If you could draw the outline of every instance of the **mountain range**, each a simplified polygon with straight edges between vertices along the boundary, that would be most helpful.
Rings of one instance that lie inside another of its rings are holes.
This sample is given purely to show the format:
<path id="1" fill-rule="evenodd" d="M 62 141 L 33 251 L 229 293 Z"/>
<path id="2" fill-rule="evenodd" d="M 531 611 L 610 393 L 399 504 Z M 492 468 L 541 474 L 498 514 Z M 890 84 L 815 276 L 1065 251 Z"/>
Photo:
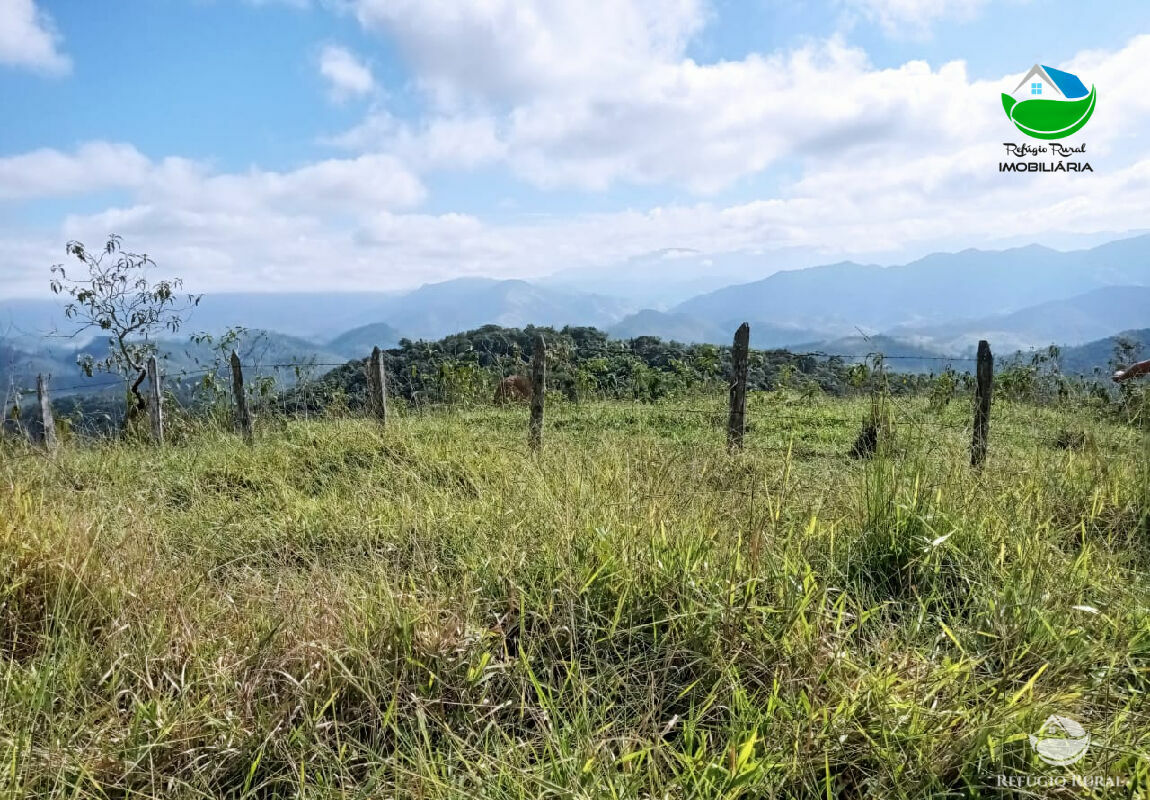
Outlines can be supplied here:
<path id="1" fill-rule="evenodd" d="M 671 309 L 675 312 L 728 327 L 738 319 L 761 319 L 827 330 L 859 328 L 883 331 L 905 326 L 930 325 L 959 320 L 979 320 L 1058 300 L 1063 300 L 1109 286 L 1150 286 L 1150 235 L 1112 242 L 1085 251 L 1061 252 L 1035 245 L 1003 251 L 968 250 L 951 254 L 934 254 L 902 266 L 884 267 L 848 262 L 806 269 L 778 272 L 762 280 L 731 286 L 687 300 Z"/>
<path id="2" fill-rule="evenodd" d="M 408 292 L 258 294 L 226 293 L 206 295 L 184 325 L 183 332 L 220 332 L 236 324 L 260 332 L 261 341 L 276 351 L 324 361 L 362 357 L 373 346 L 392 347 L 402 338 L 430 340 L 491 323 L 507 327 L 584 325 L 602 328 L 618 338 L 651 336 L 688 342 L 728 343 L 739 322 L 751 322 L 753 347 L 818 349 L 829 352 L 883 351 L 926 355 L 969 355 L 981 337 L 990 340 L 998 354 L 1056 344 L 1068 348 L 1150 325 L 1150 235 L 1141 235 L 1067 253 L 1035 245 L 999 251 L 968 250 L 935 254 L 904 265 L 887 267 L 849 262 L 775 272 L 759 280 L 728 285 L 681 299 L 688 289 L 714 285 L 726 275 L 747 274 L 757 258 L 761 274 L 786 265 L 793 254 L 776 257 L 734 254 L 707 256 L 691 251 L 664 251 L 593 272 L 563 272 L 536 281 L 465 278 L 425 285 Z M 71 331 L 60 302 L 41 299 L 0 299 L 0 375 L 71 374 L 76 349 L 88 345 L 85 338 L 44 337 L 49 331 Z M 618 289 L 627 297 L 606 293 Z"/>

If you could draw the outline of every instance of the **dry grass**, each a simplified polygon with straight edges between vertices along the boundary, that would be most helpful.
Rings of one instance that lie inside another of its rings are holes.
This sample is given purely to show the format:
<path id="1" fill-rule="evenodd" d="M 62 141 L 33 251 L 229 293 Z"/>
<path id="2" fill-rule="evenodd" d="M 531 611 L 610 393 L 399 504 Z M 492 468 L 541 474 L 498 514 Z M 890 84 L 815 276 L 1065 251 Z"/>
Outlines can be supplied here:
<path id="1" fill-rule="evenodd" d="M 68 444 L 52 462 L 10 441 L 0 448 L 0 794 L 16 797 L 838 797 L 1015 796 L 995 776 L 1068 773 L 1039 763 L 1026 740 L 1052 712 L 1076 717 L 1095 737 L 1079 772 L 1125 777 L 1145 792 L 1150 773 L 1146 694 L 1150 686 L 1150 450 L 1143 435 L 1074 410 L 997 404 L 986 471 L 970 471 L 964 404 L 927 414 L 925 398 L 900 400 L 893 444 L 865 462 L 848 455 L 868 405 L 775 393 L 752 397 L 747 452 L 730 456 L 711 414 L 672 405 L 559 405 L 550 412 L 544 453 L 527 453 L 523 408 L 483 408 L 400 418 L 385 431 L 353 418 L 262 424 L 252 449 L 220 431 L 186 429 L 164 450 L 125 444 Z M 1056 432 L 1081 430 L 1090 447 L 1059 448 Z M 1043 789 L 1052 796 L 1083 796 L 1080 789 Z"/>

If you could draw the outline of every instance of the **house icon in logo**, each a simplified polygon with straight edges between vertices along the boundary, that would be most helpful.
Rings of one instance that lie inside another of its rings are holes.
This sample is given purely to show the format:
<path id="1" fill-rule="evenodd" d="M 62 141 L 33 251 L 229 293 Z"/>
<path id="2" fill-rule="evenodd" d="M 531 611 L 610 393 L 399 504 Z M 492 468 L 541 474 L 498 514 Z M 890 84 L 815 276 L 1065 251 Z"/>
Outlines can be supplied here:
<path id="1" fill-rule="evenodd" d="M 1003 92 L 1001 98 L 1005 113 L 1020 131 L 1035 138 L 1050 140 L 1066 137 L 1080 130 L 1089 120 L 1095 108 L 1097 93 L 1093 87 L 1088 90 L 1080 78 L 1074 74 L 1036 63 L 1010 94 Z"/>
<path id="2" fill-rule="evenodd" d="M 1091 93 L 1076 75 L 1047 66 L 1035 64 L 1011 94 L 1018 101 L 1034 99 L 1063 100 L 1076 100 L 1085 97 Z"/>

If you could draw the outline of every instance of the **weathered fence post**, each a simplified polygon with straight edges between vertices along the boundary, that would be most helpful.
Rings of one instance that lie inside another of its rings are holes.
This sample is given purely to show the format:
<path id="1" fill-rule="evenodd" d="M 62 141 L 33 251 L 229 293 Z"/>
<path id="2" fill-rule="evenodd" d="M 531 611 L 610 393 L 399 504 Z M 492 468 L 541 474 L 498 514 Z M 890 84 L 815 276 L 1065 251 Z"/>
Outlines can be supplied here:
<path id="1" fill-rule="evenodd" d="M 150 383 L 148 408 L 153 439 L 158 444 L 163 444 L 163 423 L 162 400 L 162 390 L 157 360 L 154 355 L 148 359 L 146 372 Z"/>
<path id="2" fill-rule="evenodd" d="M 369 405 L 372 412 L 377 418 L 381 425 L 386 425 L 387 417 L 387 390 L 385 369 L 380 348 L 375 346 L 370 357 L 368 372 Z"/>
<path id="3" fill-rule="evenodd" d="M 745 430 L 747 380 L 749 354 L 749 335 L 750 331 L 748 323 L 743 322 L 737 330 L 734 336 L 732 351 L 732 370 L 729 400 L 730 405 L 728 425 L 728 446 L 733 449 L 741 449 L 743 445 Z"/>
<path id="4" fill-rule="evenodd" d="M 533 450 L 541 449 L 544 416 L 546 373 L 546 348 L 544 339 L 541 334 L 537 334 L 534 343 L 532 378 L 532 391 L 529 430 L 529 444 Z"/>
<path id="5" fill-rule="evenodd" d="M 40 411 L 42 443 L 45 449 L 50 453 L 54 453 L 57 446 L 57 438 L 53 412 L 51 406 L 51 402 L 45 377 L 41 374 L 37 378 L 37 395 Z"/>
<path id="6" fill-rule="evenodd" d="M 232 376 L 233 390 L 236 406 L 236 431 L 242 435 L 246 443 L 251 444 L 253 440 L 253 423 L 246 397 L 241 361 L 237 353 L 233 351 L 230 358 Z"/>
<path id="7" fill-rule="evenodd" d="M 986 457 L 988 447 L 990 415 L 993 386 L 993 356 L 987 340 L 980 340 L 977 352 L 976 385 L 974 404 L 973 431 L 971 450 L 971 466 L 981 467 Z"/>

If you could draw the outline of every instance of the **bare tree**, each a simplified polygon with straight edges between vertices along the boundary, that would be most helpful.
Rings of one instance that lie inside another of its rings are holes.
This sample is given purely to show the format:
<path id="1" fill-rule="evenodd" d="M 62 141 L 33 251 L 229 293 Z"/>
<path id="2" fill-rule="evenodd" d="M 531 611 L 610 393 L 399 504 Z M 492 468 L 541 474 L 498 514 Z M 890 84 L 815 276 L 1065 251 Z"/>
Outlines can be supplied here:
<path id="1" fill-rule="evenodd" d="M 87 353 L 78 359 L 78 364 L 87 376 L 100 372 L 120 374 L 130 381 L 134 404 L 129 404 L 128 417 L 146 410 L 146 402 L 139 388 L 146 376 L 147 359 L 156 353 L 155 334 L 165 331 L 172 333 L 179 331 L 185 313 L 199 303 L 201 295 L 181 295 L 182 279 L 150 280 L 146 272 L 156 264 L 147 255 L 124 251 L 120 237 L 113 233 L 99 253 L 94 254 L 79 241 L 68 241 L 65 252 L 82 263 L 86 276 L 70 279 L 63 264 L 52 266 L 51 290 L 56 294 L 72 298 L 65 308 L 66 316 L 77 324 L 73 337 L 94 329 L 107 334 L 107 354 L 99 359 Z"/>

